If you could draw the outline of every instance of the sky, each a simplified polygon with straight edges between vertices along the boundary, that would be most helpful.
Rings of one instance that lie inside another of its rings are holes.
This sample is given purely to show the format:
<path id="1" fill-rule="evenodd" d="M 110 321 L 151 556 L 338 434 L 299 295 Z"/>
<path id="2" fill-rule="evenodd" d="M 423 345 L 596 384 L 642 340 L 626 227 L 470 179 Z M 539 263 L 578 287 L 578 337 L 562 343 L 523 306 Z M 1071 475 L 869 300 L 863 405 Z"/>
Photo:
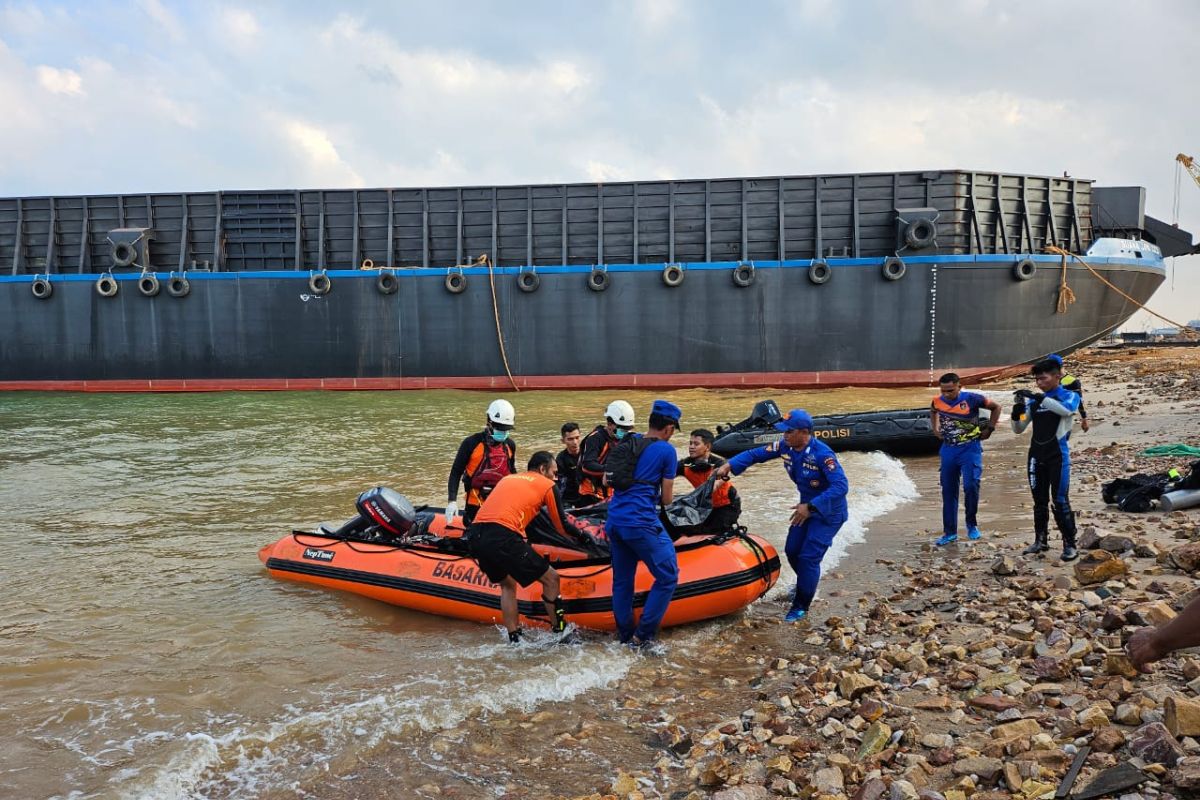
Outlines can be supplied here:
<path id="1" fill-rule="evenodd" d="M 1099 185 L 1147 187 L 1147 212 L 1172 223 L 1177 152 L 1200 157 L 1200 2 L 1168 0 L 1134 4 L 1112 0 L 779 0 L 650 0 L 415 3 L 205 2 L 154 0 L 25 3 L 0 1 L 0 196 L 101 193 L 555 182 L 951 169 L 1089 177 Z M 1181 323 L 1200 317 L 1200 256 L 1174 259 L 1168 279 L 1149 307 Z M 1185 175 L 1180 190 L 1180 226 L 1200 236 L 1200 188 Z M 1166 324 L 1139 313 L 1126 327 L 1140 329 Z"/>

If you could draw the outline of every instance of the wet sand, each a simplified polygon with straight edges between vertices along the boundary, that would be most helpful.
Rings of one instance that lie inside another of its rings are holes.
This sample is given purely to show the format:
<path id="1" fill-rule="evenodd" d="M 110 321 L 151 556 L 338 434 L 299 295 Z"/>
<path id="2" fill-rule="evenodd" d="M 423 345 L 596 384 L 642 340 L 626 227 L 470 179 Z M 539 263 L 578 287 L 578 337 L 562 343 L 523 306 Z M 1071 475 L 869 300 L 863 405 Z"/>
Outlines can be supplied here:
<path id="1" fill-rule="evenodd" d="M 1009 391 L 1029 382 L 1020 378 L 985 387 L 1005 408 L 1004 426 L 986 445 L 980 523 L 985 539 L 941 549 L 930 546 L 941 525 L 936 458 L 908 459 L 905 466 L 923 496 L 872 523 L 866 543 L 854 547 L 825 579 L 809 625 L 784 625 L 779 601 L 762 600 L 737 620 L 683 632 L 664 657 L 643 657 L 616 686 L 583 694 L 567 704 L 472 718 L 456 729 L 411 742 L 404 775 L 393 774 L 386 757 L 356 766 L 354 776 L 320 788 L 325 797 L 366 797 L 389 785 L 403 785 L 417 797 L 697 797 L 741 798 L 808 795 L 906 798 L 922 790 L 925 800 L 1025 796 L 1061 776 L 1076 750 L 1093 732 L 1060 722 L 1083 705 L 1061 703 L 1062 694 L 1094 704 L 1096 691 L 1096 654 L 1084 656 L 1071 679 L 1029 695 L 1009 720 L 1032 719 L 1051 736 L 1049 749 L 1023 750 L 1037 777 L 980 775 L 959 769 L 973 757 L 984 757 L 999 720 L 965 701 L 990 674 L 1033 660 L 1034 646 L 1004 635 L 997 644 L 1009 666 L 930 655 L 923 671 L 895 670 L 873 694 L 900 739 L 869 758 L 856 758 L 865 726 L 835 735 L 817 724 L 829 717 L 860 724 L 872 716 L 843 699 L 831 714 L 800 706 L 814 687 L 831 686 L 822 668 L 854 672 L 865 664 L 900 664 L 912 656 L 882 662 L 877 653 L 927 642 L 971 644 L 971 625 L 992 633 L 1009 629 L 1046 595 L 1037 631 L 1069 629 L 1078 642 L 1101 635 L 1077 601 L 1083 591 L 1071 565 L 1057 561 L 1058 535 L 1052 531 L 1050 557 L 1027 559 L 1018 553 L 1032 538 L 1031 505 L 1024 477 L 1025 438 L 1006 430 Z M 1083 535 L 1121 532 L 1136 539 L 1152 557 L 1126 557 L 1134 576 L 1111 587 L 1113 593 L 1138 601 L 1155 575 L 1164 575 L 1150 595 L 1171 602 L 1193 585 L 1189 577 L 1156 562 L 1182 538 L 1197 538 L 1200 513 L 1130 515 L 1104 509 L 1099 483 L 1133 471 L 1160 471 L 1189 459 L 1141 459 L 1135 454 L 1154 443 L 1196 443 L 1198 349 L 1090 351 L 1069 360 L 1068 367 L 1084 382 L 1092 429 L 1073 433 L 1073 501 Z M 1182 690 L 1179 659 L 1170 659 L 1152 675 L 1118 687 L 1103 712 L 1112 716 L 1119 701 L 1133 699 L 1151 708 L 1138 720 L 1154 719 L 1164 684 Z M 1076 788 L 1105 766 L 1132 757 L 1122 744 L 1112 752 L 1093 751 Z M 1154 780 L 1141 788 L 1147 798 L 1170 792 L 1170 773 L 1149 765 Z M 933 737 L 955 734 L 947 751 L 929 747 Z M 1015 575 L 995 575 L 996 562 L 1007 555 Z M 1136 727 L 1112 725 L 1124 741 Z M 1182 735 L 1183 749 L 1200 747 Z M 853 640 L 851 651 L 831 656 Z"/>

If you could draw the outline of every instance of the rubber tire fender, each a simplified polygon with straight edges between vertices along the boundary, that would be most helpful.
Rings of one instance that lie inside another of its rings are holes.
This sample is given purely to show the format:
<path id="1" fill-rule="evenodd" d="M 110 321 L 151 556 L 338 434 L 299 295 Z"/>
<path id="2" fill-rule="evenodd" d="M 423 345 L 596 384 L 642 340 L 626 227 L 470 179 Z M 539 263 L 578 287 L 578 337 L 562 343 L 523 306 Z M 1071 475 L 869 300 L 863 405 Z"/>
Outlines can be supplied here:
<path id="1" fill-rule="evenodd" d="M 444 282 L 445 290 L 452 294 L 461 294 L 467 289 L 467 277 L 462 271 L 452 271 L 447 273 Z"/>
<path id="2" fill-rule="evenodd" d="M 807 275 L 810 282 L 816 285 L 821 285 L 826 283 L 832 278 L 832 271 L 827 262 L 822 259 L 817 259 L 808 268 Z"/>
<path id="3" fill-rule="evenodd" d="M 172 275 L 168 278 L 166 290 L 169 295 L 176 298 L 182 298 L 187 296 L 190 292 L 190 283 L 185 275 Z"/>
<path id="4" fill-rule="evenodd" d="M 906 273 L 906 265 L 903 260 L 898 257 L 893 256 L 885 259 L 881 268 L 882 276 L 889 281 L 897 281 L 904 277 Z"/>
<path id="5" fill-rule="evenodd" d="M 379 293 L 385 295 L 390 295 L 396 293 L 399 287 L 398 279 L 394 273 L 385 271 L 381 271 L 377 277 L 376 282 L 376 288 Z"/>
<path id="6" fill-rule="evenodd" d="M 312 294 L 318 296 L 322 296 L 328 293 L 331 289 L 331 280 L 324 271 L 311 274 L 308 280 L 308 286 Z"/>
<path id="7" fill-rule="evenodd" d="M 907 223 L 904 234 L 904 241 L 910 247 L 918 250 L 927 248 L 935 242 L 937 235 L 937 228 L 935 220 L 925 219 L 918 219 Z"/>
<path id="8" fill-rule="evenodd" d="M 128 242 L 121 242 L 113 244 L 111 251 L 111 256 L 114 266 L 119 267 L 126 267 L 131 265 L 136 261 L 137 253 L 137 249 L 136 245 Z"/>
<path id="9" fill-rule="evenodd" d="M 672 288 L 680 286 L 684 280 L 685 272 L 681 266 L 677 264 L 669 264 L 664 267 L 662 273 L 662 281 L 668 287 Z"/>
<path id="10" fill-rule="evenodd" d="M 611 279 L 607 271 L 599 268 L 593 268 L 590 272 L 587 279 L 587 285 L 590 290 L 596 292 L 604 292 L 610 285 Z"/>
<path id="11" fill-rule="evenodd" d="M 159 280 L 153 273 L 145 273 L 138 278 L 137 284 L 139 292 L 146 297 L 153 297 L 159 294 L 161 287 Z"/>
<path id="12" fill-rule="evenodd" d="M 1012 271 L 1014 279 L 1021 281 L 1027 281 L 1033 278 L 1037 271 L 1037 265 L 1033 260 L 1026 258 L 1013 265 Z"/>
<path id="13" fill-rule="evenodd" d="M 532 270 L 522 270 L 516 277 L 517 286 L 520 291 L 526 293 L 532 293 L 537 291 L 540 286 L 540 277 L 536 271 Z"/>
<path id="14" fill-rule="evenodd" d="M 750 264 L 740 264 L 732 270 L 732 280 L 735 286 L 741 288 L 745 288 L 751 286 L 755 280 L 756 271 L 754 265 Z"/>
<path id="15" fill-rule="evenodd" d="M 31 284 L 31 292 L 35 298 L 42 300 L 50 298 L 53 293 L 53 286 L 48 277 L 36 277 Z"/>
<path id="16" fill-rule="evenodd" d="M 111 273 L 104 273 L 95 281 L 95 288 L 98 294 L 103 297 L 110 298 L 116 296 L 119 290 L 119 285 Z"/>

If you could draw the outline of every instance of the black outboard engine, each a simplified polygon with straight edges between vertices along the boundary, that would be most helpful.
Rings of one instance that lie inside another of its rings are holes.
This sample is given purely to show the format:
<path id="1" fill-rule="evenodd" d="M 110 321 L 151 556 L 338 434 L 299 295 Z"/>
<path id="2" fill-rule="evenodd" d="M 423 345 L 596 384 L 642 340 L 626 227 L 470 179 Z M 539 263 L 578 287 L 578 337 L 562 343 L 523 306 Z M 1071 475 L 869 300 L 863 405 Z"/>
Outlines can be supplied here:
<path id="1" fill-rule="evenodd" d="M 758 402 L 753 409 L 750 418 L 751 425 L 755 427 L 767 427 L 773 425 L 781 420 L 783 416 L 774 400 L 769 399 Z"/>
<path id="2" fill-rule="evenodd" d="M 718 435 L 736 431 L 769 427 L 781 420 L 783 416 L 774 400 L 768 399 L 756 403 L 749 417 L 735 424 L 718 425 L 717 431 Z"/>
<path id="3" fill-rule="evenodd" d="M 408 534 L 417 518 L 415 508 L 405 496 L 389 488 L 383 487 L 375 487 L 360 494 L 356 500 L 358 515 L 330 534 L 336 538 L 393 539 L 402 537 Z"/>

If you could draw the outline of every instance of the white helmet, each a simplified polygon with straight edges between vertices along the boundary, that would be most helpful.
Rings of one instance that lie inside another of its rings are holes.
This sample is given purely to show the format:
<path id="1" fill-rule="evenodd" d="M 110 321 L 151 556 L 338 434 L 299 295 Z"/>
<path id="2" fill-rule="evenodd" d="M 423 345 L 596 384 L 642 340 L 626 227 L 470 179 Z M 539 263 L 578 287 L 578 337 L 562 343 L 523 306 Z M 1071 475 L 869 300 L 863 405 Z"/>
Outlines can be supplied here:
<path id="1" fill-rule="evenodd" d="M 509 401 L 502 399 L 497 399 L 490 404 L 487 409 L 487 417 L 490 422 L 496 425 L 511 427 L 515 425 L 515 410 L 513 406 Z"/>
<path id="2" fill-rule="evenodd" d="M 633 427 L 635 423 L 634 414 L 634 410 L 630 403 L 622 400 L 617 400 L 610 403 L 605 412 L 606 418 L 610 419 L 620 427 Z"/>

